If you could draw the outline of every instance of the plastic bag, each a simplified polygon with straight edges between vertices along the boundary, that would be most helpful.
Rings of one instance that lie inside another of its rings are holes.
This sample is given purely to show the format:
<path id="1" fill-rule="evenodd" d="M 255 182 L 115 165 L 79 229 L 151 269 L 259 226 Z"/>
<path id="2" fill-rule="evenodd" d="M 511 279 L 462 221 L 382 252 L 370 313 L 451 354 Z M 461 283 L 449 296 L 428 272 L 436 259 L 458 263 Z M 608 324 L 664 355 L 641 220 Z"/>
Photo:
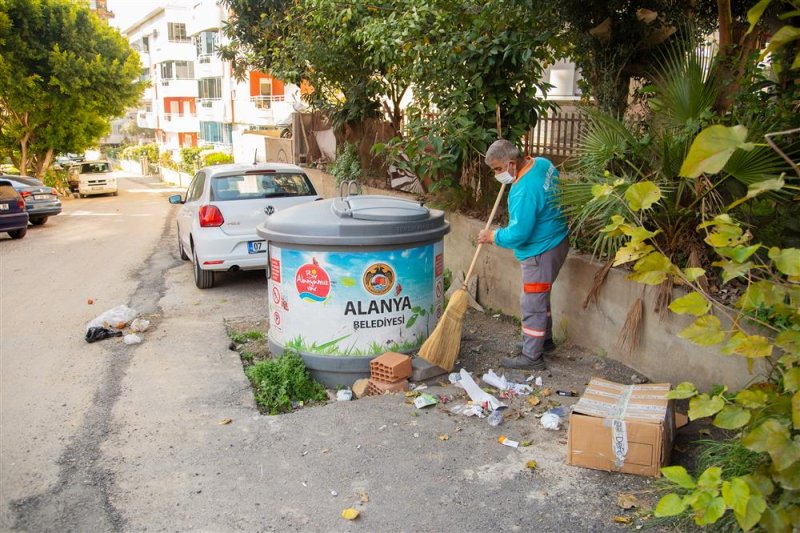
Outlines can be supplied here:
<path id="1" fill-rule="evenodd" d="M 136 318 L 131 322 L 130 327 L 131 331 L 136 332 L 143 332 L 147 330 L 150 325 L 150 321 L 146 319 L 142 318 Z"/>
<path id="2" fill-rule="evenodd" d="M 561 422 L 561 418 L 555 413 L 548 412 L 543 414 L 540 420 L 541 424 L 545 429 L 554 430 L 558 430 Z"/>
<path id="3" fill-rule="evenodd" d="M 112 327 L 118 329 L 122 329 L 130 322 L 135 319 L 137 315 L 136 311 L 123 304 L 104 312 L 88 323 L 87 330 L 93 327 L 99 327 L 103 328 Z"/>
<path id="4" fill-rule="evenodd" d="M 128 345 L 139 344 L 143 341 L 142 340 L 138 335 L 132 334 L 128 334 L 123 337 L 123 339 L 124 343 Z"/>
<path id="5" fill-rule="evenodd" d="M 91 343 L 111 337 L 116 337 L 124 335 L 121 331 L 115 331 L 102 327 L 90 327 L 87 331 L 85 337 L 86 342 Z"/>

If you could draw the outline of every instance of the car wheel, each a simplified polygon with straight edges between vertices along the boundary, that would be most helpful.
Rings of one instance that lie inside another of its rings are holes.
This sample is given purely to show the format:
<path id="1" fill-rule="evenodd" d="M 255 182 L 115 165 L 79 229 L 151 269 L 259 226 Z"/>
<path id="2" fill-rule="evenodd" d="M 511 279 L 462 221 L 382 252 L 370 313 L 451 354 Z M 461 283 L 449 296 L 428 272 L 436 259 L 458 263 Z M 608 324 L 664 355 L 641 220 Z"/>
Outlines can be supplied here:
<path id="1" fill-rule="evenodd" d="M 214 271 L 203 270 L 200 266 L 195 250 L 192 250 L 193 256 L 193 262 L 194 278 L 196 286 L 200 289 L 205 289 L 212 288 L 214 283 Z"/>
<path id="2" fill-rule="evenodd" d="M 178 234 L 178 249 L 180 258 L 185 261 L 185 260 L 189 260 L 189 256 L 186 253 L 182 245 L 182 244 L 179 233 Z"/>
<path id="3" fill-rule="evenodd" d="M 118 197 L 118 192 L 113 192 L 111 195 L 116 197 L 117 195 Z"/>
<path id="4" fill-rule="evenodd" d="M 32 219 L 29 221 L 35 226 L 37 226 L 42 225 L 46 223 L 49 217 L 44 216 L 46 217 L 40 217 Z"/>
<path id="5" fill-rule="evenodd" d="M 22 228 L 17 230 L 7 232 L 12 239 L 21 239 L 25 236 L 27 232 L 27 228 Z"/>

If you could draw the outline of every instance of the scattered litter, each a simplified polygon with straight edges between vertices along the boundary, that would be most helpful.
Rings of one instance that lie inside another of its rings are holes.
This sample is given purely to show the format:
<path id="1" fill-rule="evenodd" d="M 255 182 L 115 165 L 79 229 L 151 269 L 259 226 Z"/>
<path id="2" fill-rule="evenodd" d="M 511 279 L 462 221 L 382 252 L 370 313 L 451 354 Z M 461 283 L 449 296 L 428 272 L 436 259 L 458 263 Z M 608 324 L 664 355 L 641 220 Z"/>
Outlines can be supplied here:
<path id="1" fill-rule="evenodd" d="M 131 322 L 130 327 L 131 331 L 136 332 L 143 332 L 147 330 L 150 326 L 150 321 L 146 319 L 142 318 L 136 318 Z"/>
<path id="2" fill-rule="evenodd" d="M 420 385 L 416 385 L 414 388 L 414 391 L 418 391 L 425 390 L 429 387 L 428 386 L 424 384 Z"/>
<path id="3" fill-rule="evenodd" d="M 443 434 L 438 436 L 439 440 L 443 441 L 447 441 L 450 438 L 448 434 Z"/>
<path id="4" fill-rule="evenodd" d="M 346 519 L 349 520 L 355 520 L 359 517 L 360 513 L 359 511 L 353 508 L 347 508 L 342 511 L 341 516 Z"/>
<path id="5" fill-rule="evenodd" d="M 301 456 L 306 456 L 308 454 L 308 450 L 304 450 L 301 454 Z"/>
<path id="6" fill-rule="evenodd" d="M 307 485 L 308 487 L 307 482 L 304 481 L 301 483 L 303 487 L 307 487 Z"/>
<path id="7" fill-rule="evenodd" d="M 448 375 L 449 383 L 454 384 L 460 381 L 461 377 L 459 373 L 453 372 Z"/>
<path id="8" fill-rule="evenodd" d="M 463 404 L 455 405 L 449 410 L 454 414 L 458 414 L 466 416 L 476 416 L 479 418 L 484 418 L 485 416 L 482 408 L 478 405 L 470 403 L 471 404 Z"/>
<path id="9" fill-rule="evenodd" d="M 142 342 L 142 338 L 135 334 L 126 334 L 128 335 L 124 335 L 123 340 L 126 345 L 130 345 L 139 344 Z"/>
<path id="10" fill-rule="evenodd" d="M 566 417 L 568 413 L 566 409 L 562 406 L 556 406 L 558 407 L 553 407 L 546 412 L 554 414 L 562 418 Z"/>
<path id="11" fill-rule="evenodd" d="M 542 397 L 547 397 L 553 394 L 550 388 L 542 388 L 539 393 L 539 396 Z"/>
<path id="12" fill-rule="evenodd" d="M 377 431 L 382 431 L 387 428 L 387 425 L 385 424 L 383 425 L 377 429 L 379 430 Z"/>
<path id="13" fill-rule="evenodd" d="M 123 304 L 102 313 L 88 323 L 87 330 L 93 327 L 115 327 L 121 329 L 127 326 L 131 321 L 135 319 L 137 315 L 136 311 Z"/>
<path id="14" fill-rule="evenodd" d="M 517 395 L 527 395 L 531 393 L 532 389 L 529 385 L 510 382 L 506 379 L 505 375 L 499 376 L 491 369 L 480 378 L 486 383 L 501 391 L 510 391 Z"/>
<path id="15" fill-rule="evenodd" d="M 649 378 L 636 374 L 631 375 L 631 380 L 632 384 L 645 384 L 649 382 Z"/>
<path id="16" fill-rule="evenodd" d="M 579 395 L 574 391 L 560 390 L 556 390 L 556 394 L 560 396 L 561 396 L 575 397 Z"/>
<path id="17" fill-rule="evenodd" d="M 502 435 L 498 438 L 498 442 L 506 446 L 514 448 L 518 448 L 519 444 L 519 442 L 509 439 Z"/>
<path id="18" fill-rule="evenodd" d="M 499 314 L 494 314 L 492 317 L 496 319 L 500 318 L 501 315 Z"/>
<path id="19" fill-rule="evenodd" d="M 233 420 L 229 418 L 226 418 L 221 420 L 217 423 L 220 425 L 227 425 L 231 424 Z"/>
<path id="20" fill-rule="evenodd" d="M 537 468 L 537 461 L 533 460 L 531 460 L 526 463 L 526 468 L 533 470 Z"/>
<path id="21" fill-rule="evenodd" d="M 624 524 L 631 524 L 633 520 L 634 519 L 630 516 L 615 516 L 613 520 L 615 523 Z"/>
<path id="22" fill-rule="evenodd" d="M 359 494 L 359 499 L 360 503 L 364 504 L 369 502 L 369 496 L 367 492 L 363 492 Z"/>
<path id="23" fill-rule="evenodd" d="M 87 301 L 88 306 L 89 305 L 93 305 L 94 304 L 94 300 L 91 298 L 90 297 Z"/>
<path id="24" fill-rule="evenodd" d="M 532 446 L 533 442 L 529 440 L 525 441 L 523 441 L 520 443 L 520 447 L 527 447 Z"/>
<path id="25" fill-rule="evenodd" d="M 359 445 L 356 446 L 356 449 L 360 449 L 361 447 L 360 443 Z"/>
<path id="26" fill-rule="evenodd" d="M 85 336 L 86 343 L 93 343 L 107 338 L 114 337 L 118 337 L 123 335 L 122 331 L 114 331 L 110 329 L 103 327 L 93 326 L 88 329 Z"/>
<path id="27" fill-rule="evenodd" d="M 543 379 L 541 376 L 537 376 L 535 379 L 535 386 L 539 388 L 543 387 Z"/>
<path id="28" fill-rule="evenodd" d="M 497 409 L 492 412 L 488 417 L 488 424 L 494 427 L 498 426 L 502 423 L 503 419 L 503 414 L 501 409 Z"/>
<path id="29" fill-rule="evenodd" d="M 629 509 L 634 508 L 641 507 L 641 504 L 636 496 L 632 494 L 628 493 L 622 493 L 618 495 L 617 505 L 623 509 Z"/>
<path id="30" fill-rule="evenodd" d="M 461 369 L 460 374 L 462 378 L 460 382 L 472 401 L 479 405 L 487 402 L 491 409 L 493 411 L 500 407 L 506 407 L 506 405 L 493 396 L 487 393 L 480 388 L 465 369 Z"/>
<path id="31" fill-rule="evenodd" d="M 403 393 L 406 398 L 414 398 L 418 397 L 421 393 L 416 391 L 407 391 Z"/>
<path id="32" fill-rule="evenodd" d="M 321 453 L 326 454 L 324 453 L 329 453 L 330 451 L 330 449 L 326 448 L 321 451 Z"/>
<path id="33" fill-rule="evenodd" d="M 414 400 L 414 405 L 419 409 L 433 405 L 435 405 L 438 403 L 438 399 L 434 396 L 430 394 L 423 394 L 418 397 Z"/>
<path id="34" fill-rule="evenodd" d="M 353 394 L 352 390 L 348 389 L 342 389 L 337 391 L 336 397 L 337 401 L 351 401 L 352 399 Z"/>
<path id="35" fill-rule="evenodd" d="M 338 492 L 334 490 L 330 490 L 330 492 L 331 496 L 336 497 L 338 496 Z"/>
<path id="36" fill-rule="evenodd" d="M 561 423 L 561 418 L 557 414 L 549 412 L 543 414 L 540 420 L 541 425 L 546 429 L 551 430 L 558 430 Z"/>
<path id="37" fill-rule="evenodd" d="M 414 438 L 419 438 L 419 433 L 417 432 L 416 431 L 413 435 Z"/>
<path id="38" fill-rule="evenodd" d="M 528 398 L 528 403 L 533 406 L 537 406 L 541 403 L 541 399 L 537 396 L 533 395 Z"/>

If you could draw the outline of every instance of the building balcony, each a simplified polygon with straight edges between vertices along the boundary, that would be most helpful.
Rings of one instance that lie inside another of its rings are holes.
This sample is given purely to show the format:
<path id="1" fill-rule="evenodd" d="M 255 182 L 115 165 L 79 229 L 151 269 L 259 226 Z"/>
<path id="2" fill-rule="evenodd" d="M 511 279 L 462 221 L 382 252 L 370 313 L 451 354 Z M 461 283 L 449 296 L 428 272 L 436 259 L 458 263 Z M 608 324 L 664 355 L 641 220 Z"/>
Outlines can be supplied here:
<path id="1" fill-rule="evenodd" d="M 195 63 L 195 74 L 196 78 L 201 78 L 222 77 L 225 71 L 223 61 L 215 54 L 205 54 L 198 57 Z"/>
<path id="2" fill-rule="evenodd" d="M 140 111 L 137 112 L 136 121 L 138 127 L 148 129 L 156 129 L 156 123 L 155 114 L 151 112 Z"/>
<path id="3" fill-rule="evenodd" d="M 230 121 L 226 112 L 226 102 L 221 99 L 197 99 L 197 104 L 196 106 L 198 119 L 202 121 L 215 122 L 226 122 Z"/>
<path id="4" fill-rule="evenodd" d="M 260 126 L 273 126 L 289 123 L 291 119 L 292 107 L 291 103 L 286 101 L 284 96 L 256 96 L 250 97 L 249 101 L 237 101 L 235 110 L 236 112 L 237 122 L 245 123 Z"/>
<path id="5" fill-rule="evenodd" d="M 163 79 L 157 82 L 156 92 L 159 98 L 178 97 L 196 97 L 198 88 L 196 79 Z"/>
<path id="6" fill-rule="evenodd" d="M 199 120 L 196 114 L 186 113 L 164 113 L 160 125 L 162 130 L 166 132 L 197 132 L 199 129 Z"/>
<path id="7" fill-rule="evenodd" d="M 175 42 L 165 40 L 151 46 L 150 54 L 151 58 L 151 64 L 153 65 L 167 61 L 194 61 L 196 54 L 196 48 L 194 42 L 190 41 L 183 41 Z"/>

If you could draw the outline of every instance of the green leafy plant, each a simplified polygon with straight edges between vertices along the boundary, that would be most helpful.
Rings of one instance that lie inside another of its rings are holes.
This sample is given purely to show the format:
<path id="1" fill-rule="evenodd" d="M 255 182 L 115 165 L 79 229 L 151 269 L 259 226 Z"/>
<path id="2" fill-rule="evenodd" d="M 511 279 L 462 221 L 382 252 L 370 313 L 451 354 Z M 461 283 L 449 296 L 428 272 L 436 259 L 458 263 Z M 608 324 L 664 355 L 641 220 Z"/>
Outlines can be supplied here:
<path id="1" fill-rule="evenodd" d="M 671 275 L 689 289 L 686 295 L 674 300 L 668 307 L 674 313 L 695 316 L 694 322 L 677 335 L 701 346 L 721 345 L 721 354 L 745 357 L 752 368 L 754 360 L 766 360 L 770 370 L 763 379 L 734 394 L 725 387 L 704 394 L 687 381 L 668 394 L 671 399 L 689 399 L 689 419 L 713 417 L 713 425 L 733 432 L 741 447 L 764 457 L 750 463 L 752 471 L 724 472 L 720 466 L 707 467 L 696 479 L 680 466 L 662 468 L 663 475 L 679 489 L 661 498 L 655 510 L 656 517 L 673 516 L 689 512 L 700 527 L 716 523 L 730 511 L 741 529 L 748 531 L 757 527 L 768 531 L 786 531 L 800 524 L 800 360 L 800 249 L 771 247 L 752 242 L 752 236 L 729 213 L 739 205 L 778 190 L 799 191 L 799 187 L 780 178 L 760 180 L 750 185 L 746 196 L 720 208 L 718 213 L 697 225 L 696 230 L 715 255 L 723 284 L 736 279 L 746 287 L 732 309 L 715 299 L 700 282 L 707 270 L 697 267 L 680 268 L 671 261 L 656 235 L 661 231 L 648 229 L 646 213 L 666 198 L 659 185 L 646 179 L 626 188 L 621 182 L 593 188 L 594 199 L 613 195 L 626 212 L 613 216 L 602 232 L 624 239 L 615 256 L 615 264 L 634 263 L 629 279 L 648 285 L 658 285 Z M 727 127 L 716 125 L 704 129 L 694 138 L 679 174 L 689 180 L 720 172 L 738 152 L 756 149 L 747 139 L 747 129 L 742 126 Z M 757 312 L 781 321 L 759 321 Z"/>
<path id="2" fill-rule="evenodd" d="M 254 330 L 238 333 L 231 333 L 230 337 L 232 341 L 238 344 L 243 344 L 249 341 L 257 341 L 262 340 L 266 337 L 263 331 Z"/>
<path id="3" fill-rule="evenodd" d="M 202 154 L 202 166 L 210 166 L 233 163 L 234 159 L 232 155 L 227 153 L 221 152 L 213 152 L 209 153 Z"/>
<path id="4" fill-rule="evenodd" d="M 254 388 L 256 402 L 262 410 L 273 415 L 292 411 L 292 402 L 323 401 L 327 399 L 327 393 L 323 386 L 311 378 L 303 361 L 297 353 L 288 351 L 282 355 L 271 360 L 259 362 L 247 368 L 246 373 Z"/>
<path id="5" fill-rule="evenodd" d="M 335 161 L 328 168 L 329 172 L 336 177 L 336 181 L 337 185 L 349 181 L 355 181 L 361 183 L 363 174 L 356 145 L 349 143 L 345 143 L 339 150 Z"/>
<path id="6" fill-rule="evenodd" d="M 181 171 L 193 174 L 201 165 L 201 153 L 204 149 L 200 147 L 185 147 L 180 149 L 179 153 L 181 162 L 180 162 L 179 167 Z"/>
<path id="7" fill-rule="evenodd" d="M 123 159 L 126 159 L 138 161 L 142 157 L 147 157 L 151 163 L 155 163 L 159 161 L 159 149 L 157 143 L 151 143 L 151 144 L 127 146 L 122 150 L 121 155 Z"/>

